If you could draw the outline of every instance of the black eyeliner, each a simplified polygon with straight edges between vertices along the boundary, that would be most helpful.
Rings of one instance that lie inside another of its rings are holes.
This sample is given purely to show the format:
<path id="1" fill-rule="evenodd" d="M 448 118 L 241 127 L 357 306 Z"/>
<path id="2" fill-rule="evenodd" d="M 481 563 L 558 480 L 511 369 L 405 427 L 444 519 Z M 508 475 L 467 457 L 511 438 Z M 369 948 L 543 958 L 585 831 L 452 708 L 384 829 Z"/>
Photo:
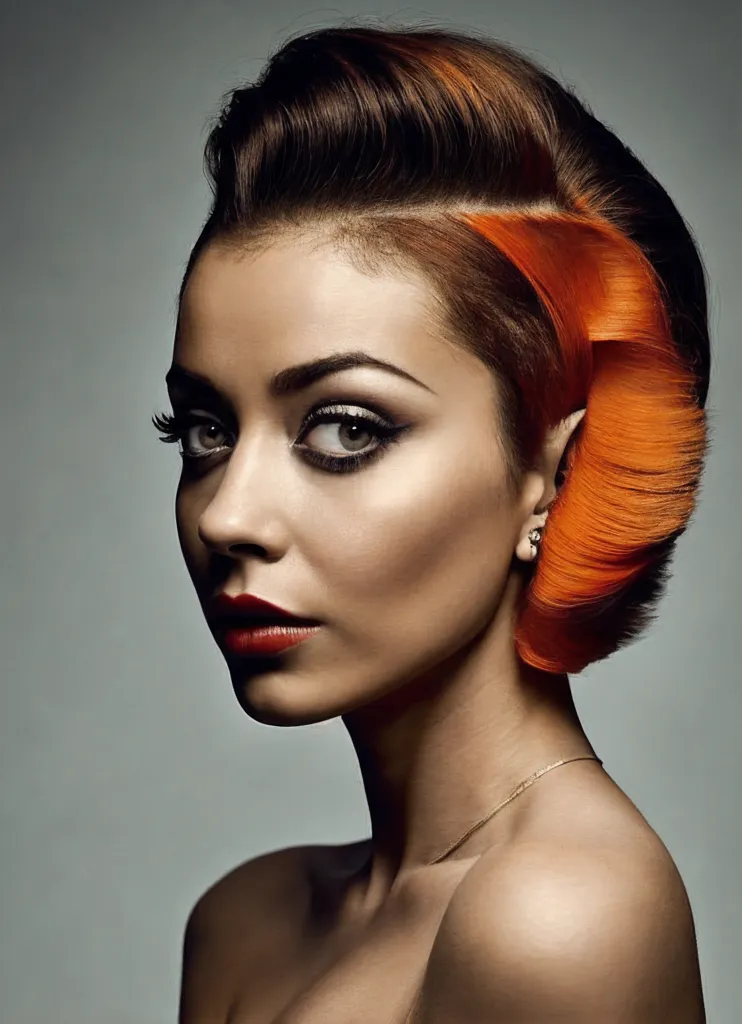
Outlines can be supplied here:
<path id="1" fill-rule="evenodd" d="M 398 425 L 391 422 L 391 417 L 376 403 L 365 400 L 361 402 L 318 402 L 304 417 L 297 436 L 291 447 L 296 449 L 304 460 L 325 471 L 347 473 L 359 469 L 390 446 L 410 427 L 406 424 Z M 375 441 L 374 447 L 365 452 L 350 453 L 345 456 L 334 456 L 302 445 L 299 440 L 321 423 L 337 423 L 341 425 L 364 425 Z M 229 436 L 228 431 L 218 418 L 192 412 L 162 412 L 152 417 L 152 423 L 161 433 L 160 440 L 165 443 L 181 443 L 180 454 L 184 464 L 193 464 L 219 454 L 224 450 L 224 446 L 197 454 L 185 452 L 184 441 L 185 436 L 190 427 L 212 423 Z M 372 414 L 364 416 L 361 410 Z"/>

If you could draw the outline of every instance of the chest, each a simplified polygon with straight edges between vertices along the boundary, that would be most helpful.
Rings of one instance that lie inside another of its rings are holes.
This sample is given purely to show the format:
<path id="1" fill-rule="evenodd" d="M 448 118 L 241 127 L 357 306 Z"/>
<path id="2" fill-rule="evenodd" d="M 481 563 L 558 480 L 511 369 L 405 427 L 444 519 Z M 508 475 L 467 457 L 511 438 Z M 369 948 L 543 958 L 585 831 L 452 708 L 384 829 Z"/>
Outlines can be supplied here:
<path id="1" fill-rule="evenodd" d="M 438 894 L 414 908 L 385 914 L 356 936 L 331 935 L 321 942 L 308 940 L 305 948 L 283 963 L 281 969 L 245 987 L 233 1003 L 227 1024 L 409 1024 L 433 945 L 449 901 Z"/>

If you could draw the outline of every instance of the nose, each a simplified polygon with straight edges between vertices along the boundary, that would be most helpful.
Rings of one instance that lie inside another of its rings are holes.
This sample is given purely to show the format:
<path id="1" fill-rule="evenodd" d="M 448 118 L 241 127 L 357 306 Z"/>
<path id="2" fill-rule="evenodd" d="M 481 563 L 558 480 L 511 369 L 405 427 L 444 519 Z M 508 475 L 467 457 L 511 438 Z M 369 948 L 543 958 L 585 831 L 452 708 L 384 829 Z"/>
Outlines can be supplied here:
<path id="1" fill-rule="evenodd" d="M 198 535 L 203 544 L 214 552 L 233 557 L 256 553 L 264 559 L 278 560 L 285 551 L 289 542 L 289 532 L 286 517 L 286 486 L 281 477 L 282 459 L 266 437 L 262 442 L 255 438 L 250 445 L 235 445 L 220 480 L 216 491 L 200 516 L 197 527 Z"/>

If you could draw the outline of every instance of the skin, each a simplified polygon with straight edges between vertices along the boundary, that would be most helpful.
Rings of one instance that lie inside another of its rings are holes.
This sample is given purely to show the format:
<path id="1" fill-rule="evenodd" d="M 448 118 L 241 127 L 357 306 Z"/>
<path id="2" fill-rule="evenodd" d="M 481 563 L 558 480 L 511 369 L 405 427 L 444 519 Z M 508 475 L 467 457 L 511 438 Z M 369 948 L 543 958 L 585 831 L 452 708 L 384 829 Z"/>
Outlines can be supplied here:
<path id="1" fill-rule="evenodd" d="M 185 464 L 175 503 L 178 533 L 186 565 L 205 611 L 214 594 L 249 592 L 323 624 L 313 636 L 266 664 L 224 653 L 237 699 L 253 719 L 276 725 L 297 725 L 342 716 L 358 756 L 372 823 L 371 839 L 345 846 L 290 848 L 252 859 L 215 884 L 195 905 L 185 932 L 180 1024 L 317 1024 L 321 1021 L 456 1024 L 563 1021 L 611 1024 L 700 1024 L 704 1019 L 693 920 L 683 884 L 667 851 L 644 818 L 596 761 L 577 761 L 547 773 L 440 864 L 430 862 L 532 772 L 556 760 L 594 753 L 575 713 L 568 678 L 537 672 L 518 660 L 512 641 L 515 602 L 523 582 L 522 564 L 533 557 L 528 531 L 546 522 L 562 455 L 583 413 L 579 411 L 549 432 L 539 459 L 515 492 L 509 484 L 497 420 L 497 386 L 490 372 L 473 354 L 442 339 L 432 323 L 430 285 L 416 271 L 363 274 L 321 233 L 278 233 L 269 246 L 248 255 L 213 245 L 198 260 L 183 296 L 172 364 L 210 382 L 196 390 L 179 374 L 168 382 L 175 413 L 201 415 L 186 439 L 209 458 Z M 396 443 L 352 473 L 332 473 L 310 463 L 298 445 L 339 457 L 377 444 L 373 434 L 349 434 L 339 419 L 300 431 L 310 409 L 338 403 L 362 413 L 375 409 L 405 429 Z M 357 367 L 324 377 L 303 390 L 275 396 L 268 384 L 283 369 L 349 350 L 393 363 L 419 383 L 376 367 Z"/>

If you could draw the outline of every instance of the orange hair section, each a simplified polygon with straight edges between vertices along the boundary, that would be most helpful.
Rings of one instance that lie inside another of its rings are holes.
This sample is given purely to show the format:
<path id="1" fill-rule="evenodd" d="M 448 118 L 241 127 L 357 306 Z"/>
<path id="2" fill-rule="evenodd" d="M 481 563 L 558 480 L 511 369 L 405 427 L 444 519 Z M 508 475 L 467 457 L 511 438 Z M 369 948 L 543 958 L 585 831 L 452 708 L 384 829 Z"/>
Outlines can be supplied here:
<path id="1" fill-rule="evenodd" d="M 607 630 L 605 612 L 612 602 L 618 601 L 687 525 L 694 507 L 707 442 L 704 412 L 694 397 L 696 378 L 673 342 L 659 279 L 639 247 L 614 226 L 585 212 L 544 212 L 465 214 L 461 218 L 512 261 L 535 289 L 554 326 L 562 359 L 561 368 L 523 375 L 519 382 L 526 410 L 541 432 L 578 408 L 587 408 L 571 449 L 566 478 L 549 512 L 534 574 L 526 590 L 515 632 L 516 648 L 522 660 L 549 672 L 577 672 L 616 649 L 618 639 Z"/>

